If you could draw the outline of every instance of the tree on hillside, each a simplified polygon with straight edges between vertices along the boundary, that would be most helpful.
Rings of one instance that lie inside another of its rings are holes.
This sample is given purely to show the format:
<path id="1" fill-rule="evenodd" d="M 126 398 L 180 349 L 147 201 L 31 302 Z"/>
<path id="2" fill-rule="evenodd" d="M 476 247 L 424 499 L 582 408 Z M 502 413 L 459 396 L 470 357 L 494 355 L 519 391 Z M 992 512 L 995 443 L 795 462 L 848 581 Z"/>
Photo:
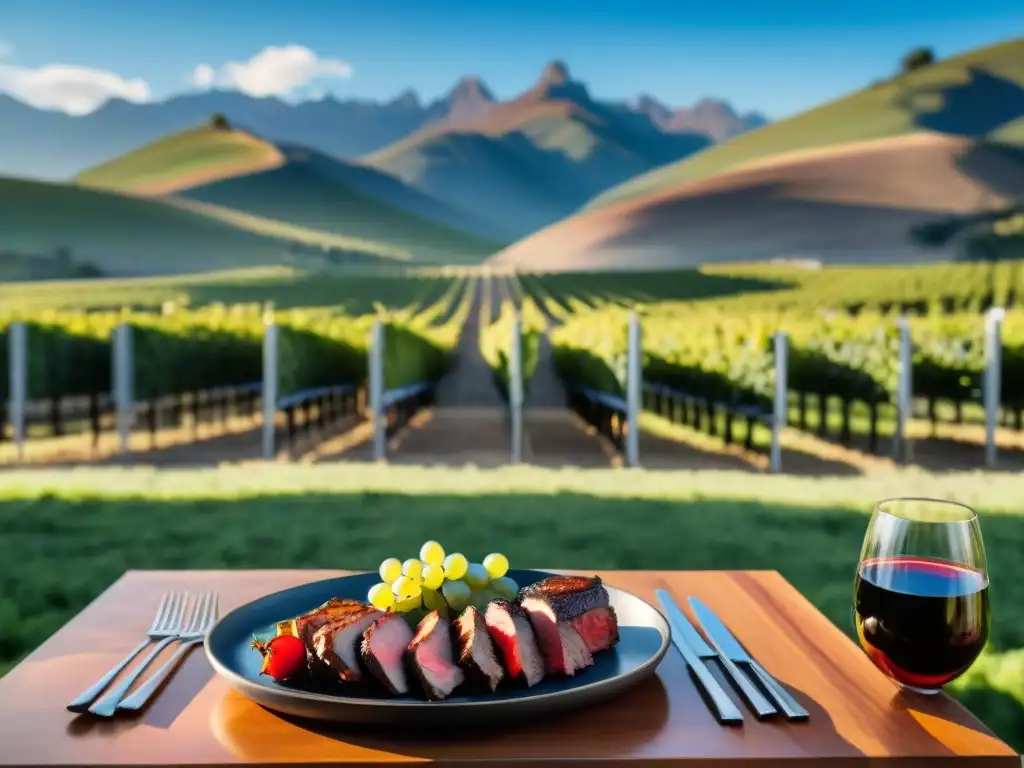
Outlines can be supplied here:
<path id="1" fill-rule="evenodd" d="M 214 113 L 210 119 L 210 126 L 217 130 L 227 130 L 231 127 L 227 117 L 221 113 Z"/>
<path id="2" fill-rule="evenodd" d="M 928 47 L 918 47 L 908 52 L 901 61 L 902 72 L 910 72 L 931 65 L 935 63 L 935 58 L 934 51 Z"/>

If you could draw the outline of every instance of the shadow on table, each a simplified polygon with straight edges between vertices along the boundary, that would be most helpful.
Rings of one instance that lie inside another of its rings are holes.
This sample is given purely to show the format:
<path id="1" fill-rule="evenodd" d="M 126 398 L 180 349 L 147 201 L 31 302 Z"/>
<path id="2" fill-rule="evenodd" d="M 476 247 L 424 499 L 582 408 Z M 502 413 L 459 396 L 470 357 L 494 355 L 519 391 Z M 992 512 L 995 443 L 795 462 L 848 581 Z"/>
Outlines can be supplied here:
<path id="1" fill-rule="evenodd" d="M 656 676 L 610 702 L 543 720 L 484 728 L 435 728 L 430 731 L 411 730 L 406 727 L 341 725 L 277 714 L 231 691 L 214 706 L 211 729 L 221 744 L 242 761 L 274 762 L 285 759 L 300 762 L 315 756 L 322 761 L 374 761 L 389 756 L 429 760 L 462 760 L 484 756 L 513 756 L 519 760 L 541 760 L 663 758 L 681 754 L 718 759 L 779 756 L 787 760 L 809 756 L 860 757 L 864 754 L 838 734 L 825 710 L 800 691 L 790 691 L 812 714 L 809 723 L 757 722 L 750 715 L 742 728 L 717 725 L 693 685 L 678 683 L 678 675 L 688 675 L 680 658 L 664 663 Z M 675 677 L 673 694 L 662 678 Z"/>
<path id="2" fill-rule="evenodd" d="M 613 742 L 615 753 L 629 754 L 640 752 L 669 726 L 669 695 L 661 680 L 655 677 L 618 696 L 614 701 L 540 720 L 512 724 L 500 723 L 493 726 L 435 726 L 429 730 L 383 724 L 345 725 L 281 715 L 258 705 L 235 692 L 228 693 L 216 704 L 211 716 L 211 728 L 221 745 L 244 761 L 274 761 L 286 758 L 301 761 L 309 750 L 316 750 L 322 759 L 358 760 L 375 753 L 435 759 L 442 756 L 449 759 L 487 754 L 503 754 L 527 757 L 536 752 L 538 757 L 574 756 L 584 749 L 592 752 L 594 742 L 603 745 Z M 591 746 L 582 745 L 578 742 L 585 733 Z"/>
<path id="3" fill-rule="evenodd" d="M 145 709 L 138 713 L 120 713 L 114 718 L 103 718 L 90 715 L 79 715 L 69 722 L 67 729 L 68 734 L 74 736 L 85 736 L 96 733 L 101 734 L 115 733 L 140 724 L 162 729 L 169 729 L 215 674 L 201 647 L 195 648 L 153 696 Z M 161 667 L 165 659 L 174 652 L 174 646 L 159 657 L 149 669 L 154 672 Z M 143 674 L 139 685 L 149 677 Z"/>

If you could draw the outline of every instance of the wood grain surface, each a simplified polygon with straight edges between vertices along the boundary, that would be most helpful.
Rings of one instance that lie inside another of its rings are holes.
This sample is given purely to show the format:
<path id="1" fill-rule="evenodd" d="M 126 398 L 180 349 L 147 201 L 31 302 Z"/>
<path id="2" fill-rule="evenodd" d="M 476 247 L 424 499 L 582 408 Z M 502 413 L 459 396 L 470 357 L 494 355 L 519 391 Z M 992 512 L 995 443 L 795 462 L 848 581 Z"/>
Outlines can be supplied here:
<path id="1" fill-rule="evenodd" d="M 1020 757 L 947 695 L 904 694 L 869 662 L 859 649 L 776 572 L 601 572 L 602 579 L 653 602 L 655 588 L 669 589 L 685 612 L 689 594 L 698 596 L 720 615 L 745 646 L 810 711 L 810 722 L 756 721 L 749 715 L 741 728 L 721 728 L 709 713 L 675 648 L 670 651 L 653 678 L 612 702 L 553 720 L 501 730 L 421 735 L 353 730 L 327 724 L 304 725 L 267 711 L 232 691 L 212 670 L 201 648 L 191 654 L 157 699 L 138 717 L 106 721 L 66 712 L 65 705 L 98 678 L 143 637 L 162 594 L 169 588 L 218 590 L 225 611 L 277 590 L 343 573 L 321 571 L 129 572 L 0 682 L 0 766 L 222 766 L 252 764 L 295 766 L 329 763 L 372 766 L 429 761 L 444 765 L 466 764 L 551 766 L 627 762 L 635 766 L 779 766 L 784 765 L 1021 766 Z"/>

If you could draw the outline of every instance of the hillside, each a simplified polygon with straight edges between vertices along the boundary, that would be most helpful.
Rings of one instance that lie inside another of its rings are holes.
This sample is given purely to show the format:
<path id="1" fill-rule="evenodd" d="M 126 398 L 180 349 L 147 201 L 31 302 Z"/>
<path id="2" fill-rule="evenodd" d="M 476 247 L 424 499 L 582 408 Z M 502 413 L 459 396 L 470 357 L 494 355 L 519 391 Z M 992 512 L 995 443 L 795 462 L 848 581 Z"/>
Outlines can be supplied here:
<path id="1" fill-rule="evenodd" d="M 668 189 L 773 155 L 851 142 L 902 135 L 925 130 L 1024 146 L 1024 37 L 1009 42 L 975 50 L 871 86 L 788 119 L 775 122 L 711 148 L 699 154 L 635 178 L 596 197 L 587 207 L 594 208 Z"/>
<path id="2" fill-rule="evenodd" d="M 5 279 L 35 277 L 68 272 L 70 267 L 91 265 L 108 274 L 125 275 L 171 274 L 246 266 L 286 264 L 293 261 L 285 239 L 260 235 L 199 214 L 152 201 L 58 184 L 0 178 L 0 261 Z M 18 274 L 11 265 L 31 260 L 37 268 Z M 378 254 L 363 252 L 365 258 L 378 258 Z M 67 264 L 49 264 L 50 260 L 71 262 Z M 56 255 L 57 249 L 65 249 L 64 256 Z M 320 260 L 310 266 L 321 266 Z"/>
<path id="3" fill-rule="evenodd" d="M 707 147 L 712 141 L 706 134 L 695 131 L 669 132 L 658 127 L 648 115 L 622 104 L 603 103 L 593 99 L 584 84 L 573 80 L 563 62 L 551 62 L 533 87 L 512 101 L 481 104 L 473 113 L 428 125 L 399 143 L 361 159 L 362 164 L 390 173 L 425 193 L 496 225 L 504 235 L 522 236 L 569 214 L 601 191 L 624 180 Z"/>
<path id="4" fill-rule="evenodd" d="M 476 263 L 501 246 L 488 236 L 487 226 L 378 171 L 350 164 L 301 147 L 277 146 L 246 131 L 203 126 L 168 137 L 76 176 L 78 184 L 138 195 L 160 196 L 167 202 L 204 204 L 187 208 L 250 228 L 248 224 L 231 213 L 253 216 L 302 230 L 306 236 L 294 238 L 309 241 L 311 232 L 319 232 L 326 239 L 336 236 L 382 245 L 387 251 L 401 251 L 418 260 Z"/>
<path id="5" fill-rule="evenodd" d="M 224 178 L 276 168 L 284 164 L 286 160 L 282 152 L 274 145 L 246 131 L 229 128 L 219 129 L 204 125 L 166 137 L 78 174 L 74 179 L 80 186 L 144 195 L 164 195 L 188 187 L 217 181 Z"/>
<path id="6" fill-rule="evenodd" d="M 894 263 L 954 258 L 955 244 L 943 250 L 924 249 L 910 242 L 910 228 L 948 216 L 1000 209 L 1024 197 L 1024 161 L 1012 150 L 938 133 L 919 133 L 777 156 L 714 175 L 580 212 L 497 253 L 491 263 L 540 270 L 569 270 L 695 266 L 707 262 L 760 261 L 779 258 L 819 259 L 833 263 L 873 262 Z"/>

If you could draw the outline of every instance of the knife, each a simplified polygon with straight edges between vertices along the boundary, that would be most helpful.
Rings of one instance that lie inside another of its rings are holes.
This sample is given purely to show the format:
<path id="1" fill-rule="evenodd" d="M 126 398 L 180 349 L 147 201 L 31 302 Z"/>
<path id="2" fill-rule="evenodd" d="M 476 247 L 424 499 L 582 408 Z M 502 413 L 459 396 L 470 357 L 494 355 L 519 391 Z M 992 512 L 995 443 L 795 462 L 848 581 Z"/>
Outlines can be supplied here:
<path id="1" fill-rule="evenodd" d="M 743 724 L 743 714 L 711 674 L 709 670 L 696 651 L 689 644 L 691 636 L 707 647 L 699 635 L 679 609 L 675 605 L 670 595 L 665 590 L 655 590 L 670 626 L 672 642 L 683 657 L 690 671 L 719 723 L 729 725 Z"/>
<path id="2" fill-rule="evenodd" d="M 762 666 L 747 653 L 739 642 L 712 610 L 698 598 L 688 597 L 689 602 L 694 614 L 715 650 L 725 664 L 726 660 L 736 671 L 735 676 L 744 674 L 736 665 L 742 665 L 750 669 L 764 688 L 780 707 L 788 720 L 803 720 L 809 718 L 809 713 L 776 681 L 770 675 Z"/>

